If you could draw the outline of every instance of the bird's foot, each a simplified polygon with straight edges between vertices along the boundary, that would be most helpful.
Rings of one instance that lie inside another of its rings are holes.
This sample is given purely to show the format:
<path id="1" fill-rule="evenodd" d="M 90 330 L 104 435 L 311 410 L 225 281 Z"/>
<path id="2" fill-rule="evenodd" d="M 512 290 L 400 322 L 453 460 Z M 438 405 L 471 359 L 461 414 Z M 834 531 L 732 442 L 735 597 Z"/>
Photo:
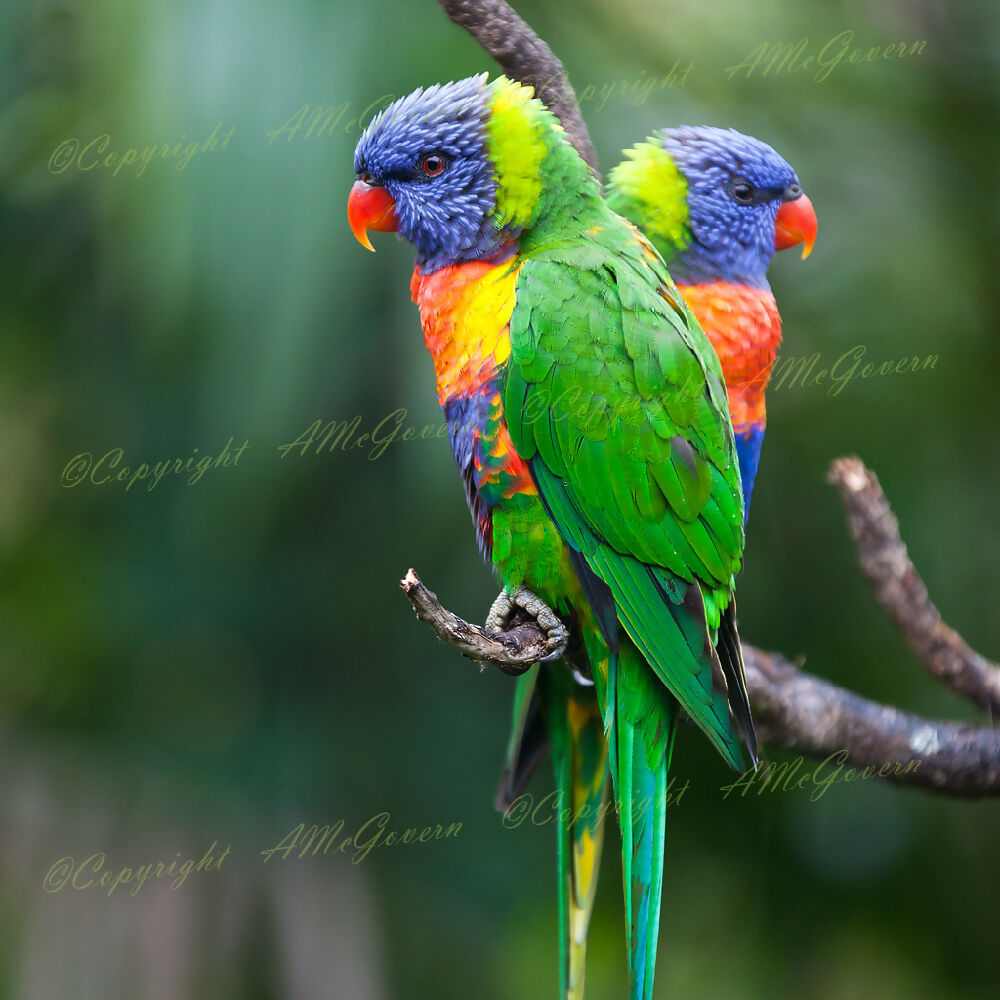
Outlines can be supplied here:
<path id="1" fill-rule="evenodd" d="M 522 586 L 513 595 L 503 590 L 498 596 L 491 607 L 484 628 L 485 632 L 494 633 L 503 632 L 509 627 L 510 619 L 515 608 L 520 608 L 533 618 L 546 633 L 549 653 L 538 662 L 549 662 L 560 658 L 564 653 L 569 640 L 569 631 L 549 606 L 531 591 Z"/>
<path id="2" fill-rule="evenodd" d="M 507 591 L 503 589 L 494 601 L 488 614 L 484 626 L 484 631 L 488 633 L 499 633 L 507 630 L 510 617 L 515 605 Z"/>

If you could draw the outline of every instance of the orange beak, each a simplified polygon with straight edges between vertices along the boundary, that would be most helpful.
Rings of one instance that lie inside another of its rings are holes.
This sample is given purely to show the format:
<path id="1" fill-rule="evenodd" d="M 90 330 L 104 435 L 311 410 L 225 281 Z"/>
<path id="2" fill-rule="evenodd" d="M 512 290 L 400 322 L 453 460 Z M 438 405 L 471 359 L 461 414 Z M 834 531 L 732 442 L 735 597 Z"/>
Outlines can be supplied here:
<path id="1" fill-rule="evenodd" d="M 802 259 L 808 257 L 813 247 L 816 237 L 818 224 L 814 209 L 808 197 L 803 194 L 795 200 L 784 202 L 777 213 L 775 235 L 775 250 L 783 250 L 803 243 Z"/>
<path id="2" fill-rule="evenodd" d="M 370 185 L 358 179 L 353 185 L 348 198 L 348 221 L 355 238 L 365 247 L 374 253 L 374 249 L 368 237 L 368 230 L 391 232 L 397 231 L 397 221 L 395 215 L 395 201 L 389 192 L 383 187 Z"/>

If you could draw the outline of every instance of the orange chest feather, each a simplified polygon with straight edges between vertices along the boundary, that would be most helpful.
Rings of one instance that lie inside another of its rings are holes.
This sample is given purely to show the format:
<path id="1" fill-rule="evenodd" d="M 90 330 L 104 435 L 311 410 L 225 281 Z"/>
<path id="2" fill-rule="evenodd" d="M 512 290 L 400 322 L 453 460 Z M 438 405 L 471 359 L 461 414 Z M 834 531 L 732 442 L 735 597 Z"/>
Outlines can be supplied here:
<path id="1" fill-rule="evenodd" d="M 415 268 L 411 281 L 411 295 L 419 310 L 426 345 L 434 362 L 439 403 L 442 407 L 453 397 L 473 394 L 494 377 L 498 368 L 510 355 L 509 321 L 514 308 L 517 267 L 507 263 L 473 262 L 445 267 L 429 275 L 421 275 Z"/>
<path id="2" fill-rule="evenodd" d="M 722 282 L 683 286 L 679 286 L 681 293 L 713 345 L 720 360 L 729 395 L 732 422 L 736 427 L 764 421 L 764 394 L 781 340 L 781 320 L 771 291 Z"/>

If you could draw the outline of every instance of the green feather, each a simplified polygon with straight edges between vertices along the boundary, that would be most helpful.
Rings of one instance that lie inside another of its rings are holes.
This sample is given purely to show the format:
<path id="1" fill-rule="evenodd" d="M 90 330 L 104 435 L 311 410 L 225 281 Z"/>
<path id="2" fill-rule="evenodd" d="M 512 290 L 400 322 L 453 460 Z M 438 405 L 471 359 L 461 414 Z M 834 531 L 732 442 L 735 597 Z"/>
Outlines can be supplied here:
<path id="1" fill-rule="evenodd" d="M 624 634 L 600 693 L 623 840 L 623 869 L 632 1000 L 651 999 L 662 885 L 667 776 L 679 706 L 684 709 L 733 768 L 742 768 L 740 747 L 731 725 L 730 698 L 754 754 L 734 616 L 725 637 L 724 664 L 715 647 L 722 612 L 731 607 L 734 576 L 743 553 L 742 495 L 720 363 L 702 331 L 680 299 L 659 258 L 635 230 L 608 212 L 588 206 L 594 216 L 585 240 L 542 243 L 520 265 L 510 328 L 512 351 L 503 391 L 511 442 L 530 466 L 541 497 L 561 536 L 610 590 Z M 573 832 L 560 830 L 563 941 L 570 943 L 566 851 Z M 570 787 L 571 745 L 556 751 L 560 787 Z M 729 698 L 713 688 L 713 668 L 727 674 Z M 563 951 L 564 995 L 576 967 Z M 558 713 L 549 722 L 551 732 L 558 724 Z"/>
<path id="2" fill-rule="evenodd" d="M 559 262 L 540 251 L 521 265 L 511 326 L 512 356 L 504 395 L 508 424 L 517 453 L 530 461 L 542 496 L 561 534 L 613 591 L 623 625 L 658 676 L 733 766 L 740 767 L 739 750 L 730 726 L 727 700 L 711 690 L 716 615 L 728 602 L 742 550 L 742 499 L 724 393 L 715 383 L 719 361 L 691 315 L 673 303 L 671 284 L 660 262 L 632 229 L 608 213 L 578 267 L 570 263 L 565 245 L 559 248 Z M 557 415 L 546 404 L 572 389 L 587 403 L 586 414 L 603 413 L 600 433 L 572 407 Z M 687 392 L 683 408 L 660 405 L 672 392 L 697 383 L 701 392 Z M 637 425 L 617 412 L 635 413 L 637 402 L 657 419 Z M 598 362 L 610 354 L 619 358 L 614 377 Z M 686 605 L 663 597 L 672 590 L 693 597 Z M 581 380 L 579 364 L 566 359 L 588 359 L 591 374 Z M 593 267 L 596 247 L 604 248 L 604 266 Z M 613 302 L 616 307 L 593 310 L 589 301 Z M 706 615 L 705 596 L 714 614 Z"/>
<path id="3" fill-rule="evenodd" d="M 582 1000 L 583 996 L 587 934 L 596 891 L 603 842 L 608 782 L 608 751 L 601 715 L 590 690 L 577 685 L 566 672 L 546 672 L 540 685 L 552 751 L 558 797 L 556 802 L 557 868 L 561 954 L 561 997 L 565 1000 Z"/>

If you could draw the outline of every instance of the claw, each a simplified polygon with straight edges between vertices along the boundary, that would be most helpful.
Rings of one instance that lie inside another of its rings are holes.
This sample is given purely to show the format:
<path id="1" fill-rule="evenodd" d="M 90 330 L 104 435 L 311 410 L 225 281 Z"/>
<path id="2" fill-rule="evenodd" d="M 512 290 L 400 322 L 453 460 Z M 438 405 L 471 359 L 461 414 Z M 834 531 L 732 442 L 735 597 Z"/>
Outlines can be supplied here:
<path id="1" fill-rule="evenodd" d="M 487 619 L 486 630 L 502 631 L 515 606 L 520 608 L 533 617 L 541 628 L 546 632 L 548 640 L 547 645 L 550 652 L 538 661 L 544 663 L 561 659 L 569 641 L 569 631 L 551 608 L 534 593 L 522 586 L 512 595 L 505 592 L 501 593 L 494 603 Z"/>
<path id="2" fill-rule="evenodd" d="M 566 642 L 553 636 L 551 632 L 549 634 L 549 645 L 555 647 L 548 656 L 544 656 L 537 662 L 542 663 L 553 663 L 557 660 L 561 660 L 566 650 Z"/>
<path id="3" fill-rule="evenodd" d="M 514 607 L 514 603 L 506 591 L 501 591 L 493 603 L 484 624 L 484 630 L 488 633 L 499 633 L 507 630 L 507 622 Z"/>

